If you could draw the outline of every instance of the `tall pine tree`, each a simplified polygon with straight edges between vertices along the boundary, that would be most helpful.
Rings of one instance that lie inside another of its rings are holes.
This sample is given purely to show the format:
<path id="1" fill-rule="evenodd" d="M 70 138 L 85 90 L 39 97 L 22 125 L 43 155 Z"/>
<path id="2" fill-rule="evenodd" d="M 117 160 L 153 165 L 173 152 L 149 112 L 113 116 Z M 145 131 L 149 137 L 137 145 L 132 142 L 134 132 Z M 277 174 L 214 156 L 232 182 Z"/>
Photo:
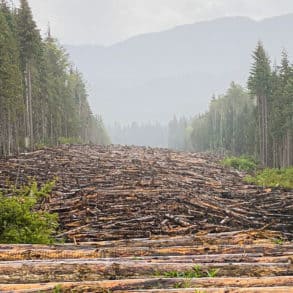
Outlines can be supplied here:
<path id="1" fill-rule="evenodd" d="M 268 165 L 269 159 L 269 132 L 268 130 L 269 102 L 271 90 L 271 71 L 270 62 L 268 57 L 261 42 L 259 42 L 256 49 L 253 53 L 253 57 L 254 63 L 253 63 L 248 82 L 248 87 L 252 95 L 256 97 L 257 102 L 258 118 L 259 144 L 259 154 L 261 162 L 264 166 Z"/>
<path id="2" fill-rule="evenodd" d="M 26 144 L 28 148 L 33 149 L 34 147 L 34 116 L 33 108 L 34 100 L 38 97 L 33 97 L 33 86 L 34 70 L 36 66 L 37 61 L 37 57 L 41 49 L 41 39 L 39 31 L 33 18 L 32 13 L 27 0 L 20 0 L 20 7 L 17 13 L 17 30 L 19 42 L 20 50 L 21 66 L 23 74 L 24 85 L 25 85 L 24 97 L 26 108 L 25 116 L 26 134 Z"/>
<path id="3" fill-rule="evenodd" d="M 20 123 L 19 118 L 22 108 L 22 101 L 21 97 L 22 87 L 21 77 L 19 65 L 19 60 L 17 42 L 9 24 L 7 21 L 7 7 L 5 2 L 0 3 L 0 28 L 1 26 L 0 35 L 0 153 L 7 155 L 18 150 L 21 144 L 20 137 Z"/>

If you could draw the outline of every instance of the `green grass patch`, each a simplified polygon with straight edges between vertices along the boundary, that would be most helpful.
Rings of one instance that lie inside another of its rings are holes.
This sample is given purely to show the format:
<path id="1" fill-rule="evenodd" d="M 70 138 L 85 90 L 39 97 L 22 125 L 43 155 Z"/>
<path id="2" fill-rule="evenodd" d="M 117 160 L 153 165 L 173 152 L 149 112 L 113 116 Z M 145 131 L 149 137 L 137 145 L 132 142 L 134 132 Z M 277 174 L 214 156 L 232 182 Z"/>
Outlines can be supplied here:
<path id="1" fill-rule="evenodd" d="M 41 210 L 36 209 L 37 204 L 43 200 L 48 196 L 55 182 L 48 183 L 39 188 L 38 187 L 36 182 L 32 182 L 31 184 L 20 189 L 15 189 L 11 191 L 11 194 L 4 194 L 0 193 L 0 243 L 13 243 L 17 244 L 21 243 L 26 244 L 50 244 L 54 242 L 53 234 L 55 233 L 58 226 L 58 218 L 56 214 L 51 214 Z"/>
<path id="2" fill-rule="evenodd" d="M 235 157 L 231 156 L 233 157 L 228 157 L 221 161 L 221 164 L 225 167 L 231 167 L 236 169 L 240 171 L 244 171 L 249 172 L 255 171 L 257 167 L 257 164 L 253 158 L 248 157 L 244 156 L 239 157 Z"/>
<path id="3" fill-rule="evenodd" d="M 59 137 L 58 139 L 58 143 L 62 145 L 65 144 L 82 144 L 82 140 L 80 138 L 74 137 Z"/>
<path id="4" fill-rule="evenodd" d="M 60 285 L 58 285 L 53 288 L 53 293 L 62 293 L 62 286 Z"/>
<path id="5" fill-rule="evenodd" d="M 173 288 L 177 289 L 182 288 L 191 288 L 192 286 L 190 282 L 188 281 L 184 281 L 182 282 L 178 282 L 173 285 Z"/>
<path id="6" fill-rule="evenodd" d="M 166 278 L 200 278 L 209 277 L 211 278 L 216 277 L 219 271 L 219 269 L 212 269 L 205 271 L 198 265 L 195 265 L 192 269 L 185 271 L 176 271 L 160 272 L 155 275 L 159 276 L 163 276 Z"/>
<path id="7" fill-rule="evenodd" d="M 245 182 L 254 184 L 265 187 L 282 187 L 290 189 L 293 189 L 293 167 L 287 167 L 289 168 L 277 169 L 271 169 L 267 168 L 262 171 L 258 172 L 255 176 L 246 176 L 245 178 Z"/>

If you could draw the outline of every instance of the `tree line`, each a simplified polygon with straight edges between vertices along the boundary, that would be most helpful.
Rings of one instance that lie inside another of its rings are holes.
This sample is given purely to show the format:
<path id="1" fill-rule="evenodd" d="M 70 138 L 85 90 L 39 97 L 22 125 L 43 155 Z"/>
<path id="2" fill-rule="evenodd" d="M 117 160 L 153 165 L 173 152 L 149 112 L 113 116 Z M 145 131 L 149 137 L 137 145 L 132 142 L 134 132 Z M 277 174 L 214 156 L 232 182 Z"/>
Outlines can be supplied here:
<path id="1" fill-rule="evenodd" d="M 107 128 L 111 137 L 112 142 L 115 144 L 122 144 L 142 146 L 159 147 L 166 148 L 168 144 L 168 131 L 167 126 L 161 124 L 157 122 L 155 123 L 148 122 L 142 123 L 133 122 L 130 124 L 122 125 L 116 121 L 115 123 Z"/>
<path id="2" fill-rule="evenodd" d="M 92 114 L 87 98 L 86 86 L 80 73 L 71 63 L 66 52 L 51 35 L 49 30 L 46 39 L 42 38 L 34 20 L 27 0 L 21 0 L 19 8 L 12 8 L 6 0 L 1 0 L 0 5 L 0 155 L 7 155 L 26 150 L 31 150 L 41 145 L 55 145 L 61 142 L 71 142 L 107 144 L 109 140 L 102 119 Z"/>
<path id="3" fill-rule="evenodd" d="M 177 118 L 175 114 L 173 118 L 167 125 L 157 122 L 147 122 L 141 123 L 133 122 L 129 124 L 123 125 L 117 122 L 107 127 L 109 133 L 111 137 L 112 143 L 116 144 L 127 145 L 131 145 L 168 148 L 178 150 L 186 150 L 191 148 L 190 143 L 189 136 L 193 128 L 189 125 L 191 120 L 184 117 Z"/>
<path id="4" fill-rule="evenodd" d="M 226 94 L 217 98 L 213 97 L 211 101 L 207 112 L 194 118 L 191 124 L 192 129 L 189 133 L 188 137 L 192 150 L 197 151 L 208 151 L 219 152 L 223 154 L 240 155 L 248 155 L 253 156 L 258 159 L 263 166 L 274 167 L 285 167 L 293 165 L 293 68 L 285 51 L 282 52 L 281 64 L 273 67 L 270 64 L 270 60 L 261 42 L 259 42 L 253 54 L 253 61 L 248 82 L 247 90 L 237 84 L 232 83 Z"/>

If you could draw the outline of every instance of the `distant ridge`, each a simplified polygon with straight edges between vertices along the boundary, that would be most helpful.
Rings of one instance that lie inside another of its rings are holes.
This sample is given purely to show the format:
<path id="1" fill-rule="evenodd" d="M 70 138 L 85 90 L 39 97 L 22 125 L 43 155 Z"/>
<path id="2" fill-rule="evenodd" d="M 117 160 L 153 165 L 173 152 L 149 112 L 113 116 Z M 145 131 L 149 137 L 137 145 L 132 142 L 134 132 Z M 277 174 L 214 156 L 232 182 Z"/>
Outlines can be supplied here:
<path id="1" fill-rule="evenodd" d="M 262 40 L 273 62 L 278 60 L 282 49 L 286 48 L 289 54 L 293 57 L 293 40 L 292 36 L 293 20 L 293 14 L 289 14 L 259 21 L 255 21 L 246 17 L 229 17 L 179 26 L 165 31 L 140 35 L 108 47 L 95 46 L 91 45 L 73 46 L 66 46 L 75 62 L 81 69 L 89 83 L 91 94 L 90 100 L 94 110 L 104 116 L 107 123 L 115 121 L 129 122 L 134 121 L 155 121 L 166 122 L 172 118 L 173 114 L 190 116 L 205 110 L 212 95 L 222 93 L 229 85 L 232 80 L 245 85 L 251 61 L 251 54 L 258 40 Z"/>

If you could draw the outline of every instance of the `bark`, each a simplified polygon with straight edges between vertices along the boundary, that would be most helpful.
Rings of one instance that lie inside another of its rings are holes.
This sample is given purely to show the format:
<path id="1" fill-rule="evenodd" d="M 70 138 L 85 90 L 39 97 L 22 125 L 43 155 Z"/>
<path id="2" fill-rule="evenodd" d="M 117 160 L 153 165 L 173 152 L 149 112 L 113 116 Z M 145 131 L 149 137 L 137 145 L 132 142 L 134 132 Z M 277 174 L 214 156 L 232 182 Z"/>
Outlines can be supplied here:
<path id="1" fill-rule="evenodd" d="M 39 204 L 38 208 L 58 213 L 62 231 L 58 236 L 74 243 L 50 245 L 0 245 L 0 292 L 17 289 L 23 292 L 53 292 L 60 283 L 61 292 L 141 292 L 194 292 L 200 288 L 204 292 L 240 292 L 244 290 L 254 292 L 290 292 L 293 285 L 292 244 L 292 191 L 281 189 L 266 189 L 242 183 L 243 174 L 223 168 L 218 164 L 219 158 L 209 154 L 188 154 L 159 149 L 115 146 L 63 146 L 56 148 L 48 148 L 0 161 L 0 187 L 6 194 L 10 194 L 7 178 L 18 185 L 26 184 L 29 176 L 35 177 L 41 183 L 58 175 L 58 180 L 52 195 Z M 196 272 L 198 278 L 182 278 Z M 169 278 L 169 276 L 181 276 L 181 278 Z M 213 274 L 217 277 L 207 277 Z"/>
<path id="2" fill-rule="evenodd" d="M 29 109 L 29 113 L 30 137 L 30 149 L 33 150 L 34 148 L 34 132 L 33 115 L 33 103 L 32 98 L 33 100 L 32 93 L 32 80 L 31 65 L 29 61 L 28 66 L 28 91 Z"/>
<path id="3" fill-rule="evenodd" d="M 263 188 L 245 184 L 242 180 L 244 175 L 217 165 L 218 158 L 211 155 L 177 153 L 166 150 L 129 147 L 63 146 L 59 148 L 46 149 L 7 160 L 0 160 L 0 167 L 5 173 L 0 174 L 0 186 L 9 193 L 9 186 L 6 179 L 15 183 L 17 176 L 19 184 L 24 184 L 34 177 L 40 183 L 44 183 L 56 176 L 59 178 L 56 188 L 50 198 L 42 207 L 54 213 L 58 213 L 63 234 L 59 236 L 71 241 L 75 238 L 77 242 L 107 240 L 125 238 L 125 239 L 158 235 L 184 235 L 201 231 L 212 232 L 222 232 L 246 229 L 258 229 L 265 228 L 284 232 L 287 237 L 292 238 L 293 221 L 292 192 L 277 188 Z"/>
<path id="4" fill-rule="evenodd" d="M 26 108 L 25 115 L 25 123 L 26 127 L 25 140 L 25 147 L 28 149 L 30 149 L 30 135 L 31 131 L 30 126 L 30 117 L 29 98 L 29 79 L 28 75 L 29 69 L 29 65 L 27 62 L 24 75 L 25 83 L 25 104 Z"/>

